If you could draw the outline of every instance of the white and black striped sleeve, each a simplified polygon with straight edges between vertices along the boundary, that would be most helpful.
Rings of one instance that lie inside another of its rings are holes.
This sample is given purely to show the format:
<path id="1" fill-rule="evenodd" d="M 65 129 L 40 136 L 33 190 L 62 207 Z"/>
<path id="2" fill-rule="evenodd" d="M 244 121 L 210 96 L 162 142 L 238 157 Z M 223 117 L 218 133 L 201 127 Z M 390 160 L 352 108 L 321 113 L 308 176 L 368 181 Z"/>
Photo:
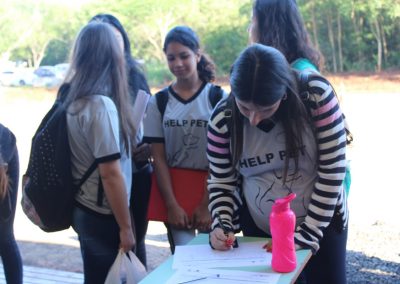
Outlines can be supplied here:
<path id="1" fill-rule="evenodd" d="M 219 226 L 216 217 L 216 211 L 220 214 L 222 220 L 225 227 L 230 230 L 236 232 L 239 230 L 238 207 L 240 203 L 238 196 L 237 188 L 238 180 L 236 170 L 232 170 L 230 147 L 230 139 L 223 108 L 220 104 L 214 111 L 209 121 L 208 126 L 207 138 L 208 142 L 207 149 L 207 155 L 209 162 L 209 171 L 210 173 L 208 181 L 209 203 L 209 209 L 212 215 L 212 229 Z"/>
<path id="2" fill-rule="evenodd" d="M 315 253 L 319 248 L 319 242 L 323 236 L 323 229 L 329 225 L 337 207 L 344 216 L 344 223 L 347 223 L 347 211 L 342 185 L 345 174 L 346 160 L 346 135 L 342 113 L 336 96 L 331 85 L 323 78 L 319 76 L 310 79 L 309 87 L 312 94 L 314 94 L 311 104 L 311 114 L 316 133 L 318 157 L 317 181 L 314 186 L 306 217 L 303 223 L 296 228 L 295 241 L 303 247 L 311 248 Z"/>

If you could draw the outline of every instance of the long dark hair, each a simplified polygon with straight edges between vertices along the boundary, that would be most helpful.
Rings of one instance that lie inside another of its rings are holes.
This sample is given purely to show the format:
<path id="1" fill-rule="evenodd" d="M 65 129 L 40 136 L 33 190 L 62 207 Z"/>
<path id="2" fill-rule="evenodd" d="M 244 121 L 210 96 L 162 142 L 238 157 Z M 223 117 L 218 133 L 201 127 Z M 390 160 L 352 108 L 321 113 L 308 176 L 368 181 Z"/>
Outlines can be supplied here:
<path id="1" fill-rule="evenodd" d="M 323 58 L 320 52 L 315 49 L 312 45 L 297 5 L 296 0 L 255 0 L 253 6 L 253 17 L 255 17 L 257 23 L 258 43 L 274 47 L 282 52 L 290 63 L 299 58 L 307 58 L 316 66 L 320 69 L 323 67 Z"/>
<path id="2" fill-rule="evenodd" d="M 303 143 L 302 135 L 310 121 L 309 116 L 305 107 L 298 95 L 296 75 L 291 69 L 285 58 L 281 52 L 274 48 L 259 44 L 254 44 L 245 49 L 239 56 L 233 64 L 230 77 L 231 93 L 228 99 L 227 104 L 228 115 L 232 123 L 228 123 L 231 139 L 231 143 L 232 163 L 235 167 L 242 153 L 243 147 L 243 122 L 244 118 L 237 107 L 235 99 L 256 104 L 256 105 L 265 106 L 271 105 L 271 97 L 273 102 L 283 99 L 282 100 L 274 118 L 282 122 L 285 134 L 286 152 L 285 165 L 283 177 L 284 184 L 287 177 L 289 163 L 289 159 L 293 158 L 295 162 L 295 173 L 298 169 L 298 158 L 301 147 Z"/>
<path id="3" fill-rule="evenodd" d="M 195 53 L 199 53 L 201 57 L 199 63 L 197 64 L 197 68 L 200 79 L 206 82 L 211 82 L 215 80 L 215 65 L 208 55 L 203 52 L 200 52 L 200 41 L 197 35 L 190 27 L 184 26 L 177 26 L 169 31 L 165 39 L 163 47 L 163 51 L 166 52 L 168 45 L 172 42 L 176 42 L 181 44 L 191 49 Z"/>
<path id="4" fill-rule="evenodd" d="M 127 69 L 128 77 L 129 89 L 131 97 L 135 99 L 139 89 L 145 90 L 146 92 L 150 93 L 150 89 L 146 79 L 144 73 L 136 59 L 132 56 L 131 49 L 131 44 L 128 35 L 126 31 L 119 20 L 114 16 L 110 14 L 103 14 L 101 13 L 94 16 L 89 22 L 103 22 L 109 24 L 118 30 L 122 36 L 124 44 L 124 52 Z"/>
<path id="5" fill-rule="evenodd" d="M 134 138 L 135 132 L 134 125 L 132 118 L 131 101 L 128 94 L 128 87 L 124 56 L 110 25 L 105 23 L 97 22 L 91 22 L 84 27 L 80 32 L 74 44 L 71 59 L 71 68 L 67 76 L 68 92 L 63 103 L 67 106 L 72 102 L 78 99 L 98 94 L 102 94 L 111 98 L 115 104 L 118 111 L 120 126 L 123 140 L 128 151 L 129 140 Z M 62 91 L 65 86 L 61 86 L 59 92 L 59 97 L 63 93 Z"/>

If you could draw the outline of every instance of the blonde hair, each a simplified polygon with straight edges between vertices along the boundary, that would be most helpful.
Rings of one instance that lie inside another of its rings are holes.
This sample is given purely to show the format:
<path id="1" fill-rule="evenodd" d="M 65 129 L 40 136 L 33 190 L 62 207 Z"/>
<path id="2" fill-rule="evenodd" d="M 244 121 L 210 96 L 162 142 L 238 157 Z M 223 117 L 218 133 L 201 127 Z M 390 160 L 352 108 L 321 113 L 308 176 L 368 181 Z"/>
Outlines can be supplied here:
<path id="1" fill-rule="evenodd" d="M 7 163 L 4 163 L 4 162 L 2 157 L 0 153 L 0 200 L 4 199 L 5 195 L 6 195 L 9 181 L 7 173 L 7 169 L 8 169 Z"/>

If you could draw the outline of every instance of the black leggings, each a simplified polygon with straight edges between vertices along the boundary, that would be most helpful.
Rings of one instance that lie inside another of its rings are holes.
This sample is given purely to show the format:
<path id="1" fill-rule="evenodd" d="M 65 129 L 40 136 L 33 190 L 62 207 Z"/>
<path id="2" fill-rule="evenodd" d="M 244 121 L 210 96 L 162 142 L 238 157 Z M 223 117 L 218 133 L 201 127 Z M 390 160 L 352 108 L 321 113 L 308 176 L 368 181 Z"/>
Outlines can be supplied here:
<path id="1" fill-rule="evenodd" d="M 346 284 L 346 248 L 348 231 L 347 227 L 343 230 L 342 225 L 341 216 L 335 213 L 329 226 L 324 231 L 323 239 L 320 242 L 320 248 L 315 255 L 312 256 L 296 282 L 298 284 Z M 240 222 L 242 230 L 244 236 L 265 237 L 270 237 L 269 235 L 258 228 L 254 222 L 249 212 L 246 204 L 243 205 L 240 216 Z"/>
<path id="2" fill-rule="evenodd" d="M 134 219 L 136 235 L 136 247 L 135 252 L 140 261 L 147 267 L 147 262 L 145 242 L 145 237 L 147 232 L 148 222 L 147 217 L 147 213 L 150 195 L 151 185 L 151 176 L 152 168 L 150 165 L 133 174 L 133 178 L 131 196 L 130 205 L 131 203 L 131 211 Z"/>

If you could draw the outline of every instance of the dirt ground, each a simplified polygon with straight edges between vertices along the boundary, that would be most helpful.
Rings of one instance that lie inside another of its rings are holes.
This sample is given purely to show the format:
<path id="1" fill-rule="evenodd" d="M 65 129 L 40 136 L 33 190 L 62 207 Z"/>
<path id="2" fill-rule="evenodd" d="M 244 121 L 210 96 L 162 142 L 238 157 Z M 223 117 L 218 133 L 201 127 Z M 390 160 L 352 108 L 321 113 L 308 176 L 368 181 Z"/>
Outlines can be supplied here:
<path id="1" fill-rule="evenodd" d="M 392 92 L 398 89 L 400 82 L 400 70 L 375 73 L 366 72 L 362 73 L 354 73 L 332 74 L 327 74 L 326 76 L 337 90 L 338 93 L 343 92 L 355 93 L 376 92 Z M 229 78 L 219 78 L 216 82 L 225 88 L 225 89 L 229 89 Z"/>
<path id="2" fill-rule="evenodd" d="M 397 207 L 400 196 L 398 189 L 398 184 L 393 181 L 397 175 L 398 163 L 400 155 L 396 150 L 400 136 L 396 130 L 400 121 L 399 117 L 400 93 L 400 71 L 375 74 L 348 74 L 326 76 L 331 80 L 343 102 L 343 108 L 350 123 L 355 139 L 355 147 L 348 152 L 352 162 L 353 184 L 349 200 L 351 204 L 351 222 L 369 224 L 379 221 L 387 223 L 398 223 L 397 215 L 393 214 L 393 209 Z M 41 231 L 30 223 L 18 205 L 15 223 L 15 234 L 21 249 L 23 260 L 25 265 L 44 267 L 78 272 L 82 272 L 82 263 L 76 234 L 71 230 L 49 234 Z M 0 122 L 9 127 L 16 135 L 20 156 L 21 174 L 25 171 L 29 152 L 30 140 L 41 118 L 49 108 L 54 98 L 54 91 L 11 88 L 0 88 Z M 169 256 L 169 250 L 164 228 L 162 224 L 151 222 L 149 229 L 147 239 L 149 270 L 153 269 Z M 219 80 L 218 83 L 226 87 L 227 80 Z M 399 251 L 393 247 L 392 252 Z"/>
<path id="3" fill-rule="evenodd" d="M 338 75 L 327 75 L 328 78 L 336 88 L 345 88 L 346 91 L 352 93 L 379 92 L 377 93 L 398 91 L 398 89 L 400 82 L 400 71 L 391 71 L 393 72 L 370 73 L 350 73 Z"/>

